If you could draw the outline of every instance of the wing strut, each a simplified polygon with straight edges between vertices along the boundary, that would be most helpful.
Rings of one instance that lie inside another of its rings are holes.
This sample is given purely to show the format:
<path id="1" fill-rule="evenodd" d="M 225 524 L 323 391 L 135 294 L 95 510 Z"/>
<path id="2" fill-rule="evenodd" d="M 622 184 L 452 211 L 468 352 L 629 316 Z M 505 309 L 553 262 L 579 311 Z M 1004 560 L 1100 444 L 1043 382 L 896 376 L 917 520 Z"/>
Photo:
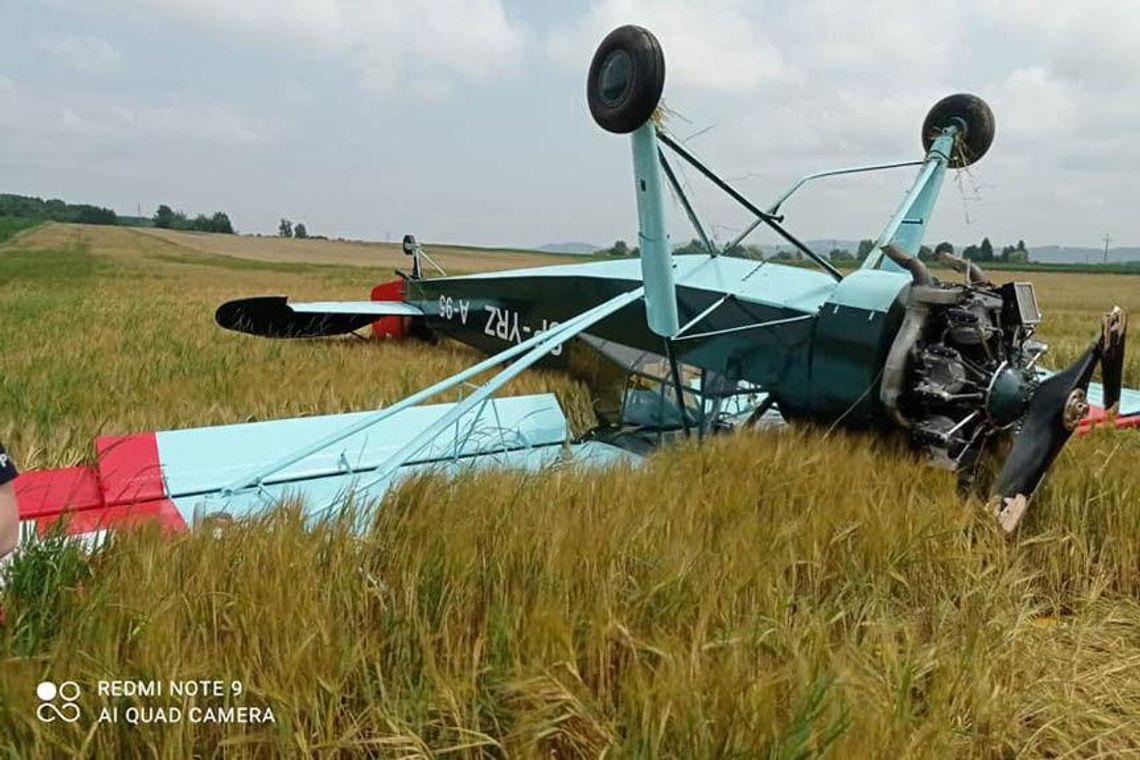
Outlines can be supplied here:
<path id="1" fill-rule="evenodd" d="M 492 378 L 448 412 L 412 438 L 409 442 L 381 464 L 371 470 L 377 477 L 359 487 L 366 489 L 383 481 L 430 443 L 445 429 L 455 424 L 477 405 L 483 404 L 505 384 L 541 359 L 552 349 L 644 296 L 644 287 L 639 287 L 615 297 L 543 333 L 538 334 L 463 371 L 376 412 L 334 433 L 297 450 L 237 479 L 219 491 L 222 496 L 229 497 L 240 491 L 259 488 L 265 479 L 314 454 L 372 426 L 404 409 L 420 403 L 508 360 L 516 360 Z"/>
<path id="2" fill-rule="evenodd" d="M 782 237 L 806 255 L 838 281 L 843 279 L 842 273 L 832 265 L 785 229 L 779 222 L 779 218 L 760 209 L 712 171 L 663 131 L 657 131 L 657 138 L 670 148 L 679 156 L 690 164 L 734 200 L 769 226 Z"/>
<path id="3" fill-rule="evenodd" d="M 696 212 L 676 177 L 663 151 L 658 148 L 658 158 L 672 189 L 680 202 L 702 243 L 711 256 L 717 256 L 720 252 L 707 235 Z"/>

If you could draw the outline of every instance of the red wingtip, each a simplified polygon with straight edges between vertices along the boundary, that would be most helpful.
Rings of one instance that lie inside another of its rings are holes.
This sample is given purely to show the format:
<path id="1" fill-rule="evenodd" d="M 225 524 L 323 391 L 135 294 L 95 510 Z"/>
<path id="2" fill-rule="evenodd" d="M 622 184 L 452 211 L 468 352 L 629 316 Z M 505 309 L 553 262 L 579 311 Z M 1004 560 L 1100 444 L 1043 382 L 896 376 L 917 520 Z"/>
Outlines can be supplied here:
<path id="1" fill-rule="evenodd" d="M 98 461 L 95 467 L 81 466 L 24 472 L 14 482 L 20 521 L 34 521 L 41 533 L 62 519 L 67 519 L 66 529 L 69 534 L 87 533 L 112 527 L 121 527 L 156 518 L 165 528 L 175 531 L 185 529 L 186 525 L 174 504 L 167 498 L 163 484 L 156 435 L 151 432 L 132 435 L 102 437 L 96 440 Z"/>

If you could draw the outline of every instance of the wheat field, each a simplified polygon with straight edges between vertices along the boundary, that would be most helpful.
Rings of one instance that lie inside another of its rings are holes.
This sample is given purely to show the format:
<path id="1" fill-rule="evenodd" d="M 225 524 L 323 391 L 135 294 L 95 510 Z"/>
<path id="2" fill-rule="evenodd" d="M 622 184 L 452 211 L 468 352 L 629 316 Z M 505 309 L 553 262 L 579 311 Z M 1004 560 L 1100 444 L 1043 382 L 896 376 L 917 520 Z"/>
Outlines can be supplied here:
<path id="1" fill-rule="evenodd" d="M 976 500 L 959 498 L 952 475 L 928 468 L 895 442 L 805 428 L 766 433 L 750 432 L 667 447 L 637 468 L 417 478 L 387 496 L 365 534 L 352 532 L 354 507 L 313 529 L 290 509 L 260 521 L 172 537 L 144 530 L 125 533 L 93 557 L 45 546 L 2 591 L 7 620 L 0 630 L 0 750 L 13 757 L 358 756 L 391 757 L 1083 757 L 1140 755 L 1140 433 L 1098 431 L 1067 446 L 1017 537 L 1004 539 Z M 221 332 L 211 320 L 218 302 L 243 295 L 278 292 L 305 299 L 361 298 L 391 270 L 218 250 L 234 241 L 193 242 L 122 229 L 50 224 L 0 248 L 0 438 L 28 469 L 89 461 L 94 435 L 363 409 L 385 404 L 469 365 L 475 354 L 454 346 L 372 341 L 272 342 Z M 1140 311 L 1140 278 L 1125 276 L 1034 274 L 1054 366 L 1073 359 L 1094 335 L 1099 314 L 1112 303 Z M 101 708 L 201 708 L 203 697 L 100 697 L 93 685 L 111 680 L 220 680 L 242 688 L 219 702 L 273 710 L 273 724 L 95 722 Z M 82 721 L 37 721 L 36 685 L 43 680 L 81 684 Z M 592 414 L 588 389 L 561 375 L 530 371 L 510 391 L 554 390 L 580 424 Z M 481 269 L 479 254 L 457 251 L 456 268 Z M 1140 386 L 1140 363 L 1135 352 L 1126 366 L 1126 383 Z"/>
<path id="2" fill-rule="evenodd" d="M 400 267 L 411 269 L 400 243 L 315 239 L 294 239 L 241 235 L 221 235 L 209 233 L 152 228 L 136 228 L 139 234 L 154 237 L 192 251 L 254 261 L 307 264 L 320 263 L 338 265 L 393 268 Z M 481 248 L 468 248 L 451 245 L 429 245 L 429 256 L 446 271 L 451 274 L 472 271 L 487 271 L 567 263 L 566 255 Z M 425 263 L 431 273 L 436 271 Z"/>

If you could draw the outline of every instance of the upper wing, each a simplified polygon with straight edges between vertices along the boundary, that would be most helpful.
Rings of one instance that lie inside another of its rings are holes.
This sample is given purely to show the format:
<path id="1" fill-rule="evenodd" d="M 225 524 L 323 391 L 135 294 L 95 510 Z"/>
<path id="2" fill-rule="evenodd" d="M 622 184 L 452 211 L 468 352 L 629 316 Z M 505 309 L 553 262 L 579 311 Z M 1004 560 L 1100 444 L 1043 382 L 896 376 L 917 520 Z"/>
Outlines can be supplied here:
<path id="1" fill-rule="evenodd" d="M 286 296 L 265 296 L 234 300 L 221 305 L 215 313 L 215 321 L 224 328 L 257 336 L 295 338 L 330 336 L 349 333 L 373 322 L 380 316 L 423 316 L 422 310 L 407 303 L 390 301 L 288 303 Z"/>

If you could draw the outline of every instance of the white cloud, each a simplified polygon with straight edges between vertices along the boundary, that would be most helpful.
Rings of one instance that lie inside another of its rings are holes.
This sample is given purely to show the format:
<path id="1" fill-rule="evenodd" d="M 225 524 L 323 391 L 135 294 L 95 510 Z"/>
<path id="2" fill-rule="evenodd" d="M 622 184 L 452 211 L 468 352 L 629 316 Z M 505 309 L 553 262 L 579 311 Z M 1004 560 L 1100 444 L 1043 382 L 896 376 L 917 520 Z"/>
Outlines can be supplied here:
<path id="1" fill-rule="evenodd" d="M 71 145 L 81 145 L 94 152 L 106 146 L 156 142 L 236 147 L 247 147 L 265 143 L 272 138 L 271 130 L 261 122 L 233 108 L 217 104 L 190 102 L 159 106 L 129 101 L 107 101 L 102 98 L 73 98 L 61 101 L 56 97 L 17 87 L 11 80 L 0 79 L 0 125 L 18 144 L 21 136 L 40 142 L 53 139 L 66 140 Z"/>
<path id="2" fill-rule="evenodd" d="M 314 96 L 310 89 L 300 82 L 292 80 L 287 80 L 282 83 L 281 88 L 281 96 L 284 102 L 294 106 L 311 106 L 315 101 Z"/>
<path id="3" fill-rule="evenodd" d="M 1028 66 L 1015 69 L 994 87 L 993 98 L 1001 129 L 1013 149 L 1032 153 L 1038 157 L 1050 154 L 1063 170 L 1102 174 L 1131 172 L 1140 156 L 1140 149 L 1131 138 L 1140 119 L 1140 82 L 1135 75 L 1140 66 L 1140 49 L 1133 41 L 1140 36 L 1140 14 L 1119 12 L 1123 6 L 1099 0 L 1078 7 L 1061 5 L 1039 8 L 1015 0 L 998 19 L 1006 30 L 1016 28 L 1022 39 L 1012 38 L 1010 43 L 1035 46 L 1035 62 Z M 985 12 L 994 20 L 997 6 Z M 1012 15 L 1020 9 L 1024 16 Z"/>
<path id="4" fill-rule="evenodd" d="M 979 4 L 981 16 L 1005 29 L 1013 40 L 1034 41 L 1042 50 L 1049 67 L 1060 75 L 1077 80 L 1094 89 L 1110 88 L 1135 80 L 1136 71 L 1140 64 L 1140 9 L 1133 0 L 1084 0 L 1079 3 L 1042 3 L 1035 0 L 1006 0 L 1000 3 Z"/>
<path id="5" fill-rule="evenodd" d="M 1000 124 L 1005 136 L 1019 142 L 1038 144 L 1071 136 L 1080 120 L 1079 93 L 1074 91 L 1070 84 L 1045 68 L 1036 65 L 1014 70 L 995 88 L 991 98 L 993 107 L 999 109 L 1002 115 Z"/>
<path id="6" fill-rule="evenodd" d="M 162 14 L 258 44 L 289 46 L 341 60 L 357 71 L 360 82 L 369 90 L 389 95 L 406 87 L 413 75 L 422 80 L 428 76 L 478 80 L 509 73 L 526 48 L 527 32 L 509 18 L 501 0 L 435 0 L 429 3 L 410 3 L 397 0 L 145 0 L 119 0 L 148 15 Z"/>
<path id="7" fill-rule="evenodd" d="M 1140 242 L 1140 220 L 1131 211 L 1140 146 L 1133 138 L 1140 116 L 1140 17 L 1135 0 L 1093 0 L 1067 4 L 1029 0 L 588 0 L 585 7 L 500 0 L 441 0 L 425 4 L 389 0 L 113 0 L 106 5 L 54 0 L 46 6 L 70 6 L 69 20 L 98 16 L 101 33 L 131 55 L 94 88 L 87 78 L 39 72 L 42 47 L 26 51 L 36 68 L 3 71 L 18 83 L 0 81 L 0 150 L 10 165 L 68 149 L 87 158 L 68 165 L 130 166 L 140 176 L 151 176 L 155 155 L 196 156 L 230 144 L 229 158 L 259 168 L 237 184 L 245 197 L 332 184 L 361 167 L 361 187 L 372 187 L 376 170 L 431 175 L 434 183 L 389 199 L 400 214 L 438 220 L 435 185 L 446 185 L 462 200 L 447 217 L 450 237 L 531 243 L 557 236 L 600 240 L 629 235 L 628 162 L 618 143 L 591 133 L 583 95 L 585 71 L 596 44 L 616 25 L 638 22 L 660 36 L 667 60 L 666 104 L 683 116 L 669 125 L 682 137 L 713 127 L 689 145 L 760 203 L 805 171 L 919 154 L 919 126 L 930 105 L 948 92 L 976 92 L 991 104 L 998 120 L 995 145 L 964 183 L 983 188 L 967 225 L 953 184 L 944 191 L 932 235 L 1070 243 L 1109 231 L 1121 241 Z M 894 208 L 909 179 L 904 171 L 812 185 L 789 209 L 794 229 L 804 237 L 860 237 L 874 233 Z M 706 222 L 739 228 L 743 215 L 691 175 Z M 374 203 L 355 205 L 314 196 L 308 201 L 331 218 L 362 218 L 354 234 L 373 234 Z M 440 151 L 441 125 L 462 122 L 468 150 Z M 502 203 L 532 203 L 526 214 L 489 214 L 488 187 Z M 358 97 L 359 89 L 402 96 L 396 119 L 382 103 Z M 49 15 L 25 35 L 59 41 L 58 16 Z M 513 189 L 536 183 L 544 187 L 541 203 Z M 469 92 L 481 82 L 509 78 L 512 86 Z M 75 60 L 99 60 L 98 44 L 69 46 L 88 54 Z M 522 6 L 526 26 L 510 10 Z"/>
<path id="8" fill-rule="evenodd" d="M 792 75 L 778 48 L 769 40 L 767 32 L 759 20 L 747 12 L 748 3 L 729 1 L 711 12 L 705 4 L 688 0 L 605 0 L 594 6 L 574 27 L 552 33 L 547 42 L 547 52 L 553 59 L 566 67 L 584 72 L 596 46 L 611 29 L 626 24 L 637 24 L 651 29 L 661 42 L 666 54 L 667 79 L 670 87 L 706 89 L 734 92 L 747 91 L 763 83 L 784 80 Z"/>
<path id="9" fill-rule="evenodd" d="M 37 46 L 80 73 L 99 75 L 114 71 L 120 66 L 122 58 L 118 50 L 107 41 L 99 37 L 87 35 L 66 35 L 57 37 L 43 38 L 37 41 Z"/>
<path id="10" fill-rule="evenodd" d="M 550 57 L 568 70 L 584 73 L 595 46 L 610 29 L 628 22 L 647 26 L 661 39 L 667 62 L 666 103 L 693 122 L 670 125 L 681 137 L 714 125 L 691 146 L 761 200 L 801 173 L 831 166 L 918 154 L 920 122 L 933 102 L 954 91 L 974 92 L 989 101 L 998 120 L 994 150 L 972 171 L 983 195 L 966 223 L 948 186 L 940 219 L 949 234 L 975 234 L 951 228 L 968 224 L 992 225 L 989 234 L 1033 237 L 1055 225 L 1057 239 L 1072 238 L 1074 226 L 1052 221 L 1065 218 L 1064 199 L 1074 193 L 1096 198 L 1100 226 L 1118 203 L 1109 191 L 1140 162 L 1140 148 L 1130 138 L 1140 120 L 1140 15 L 1133 0 L 1097 0 L 1069 5 L 1032 0 L 926 0 L 798 0 L 781 4 L 771 0 L 704 2 L 697 0 L 596 0 L 571 28 L 551 33 L 546 41 Z M 795 208 L 797 221 L 815 226 L 819 233 L 853 236 L 872 232 L 891 210 L 907 180 L 897 174 L 818 186 Z M 740 214 L 710 191 L 699 195 L 713 223 L 738 219 Z M 1026 203 L 1027 189 L 1042 190 Z"/>
<path id="11" fill-rule="evenodd" d="M 171 138 L 179 141 L 202 142 L 236 146 L 250 146 L 262 143 L 269 137 L 267 131 L 252 119 L 231 108 L 213 104 L 197 105 L 179 105 L 172 106 L 118 105 L 95 111 L 91 116 L 100 127 L 122 139 L 151 138 Z"/>
<path id="12" fill-rule="evenodd" d="M 692 132 L 714 123 L 718 126 L 702 143 L 725 140 L 750 153 L 766 152 L 783 158 L 900 152 L 898 119 L 916 118 L 944 92 L 956 66 L 955 54 L 962 50 L 952 3 L 933 1 L 919 6 L 904 0 L 800 0 L 790 4 L 736 0 L 713 4 L 696 0 L 598 0 L 571 29 L 552 33 L 547 40 L 548 55 L 568 70 L 584 71 L 595 47 L 610 28 L 634 22 L 653 30 L 665 51 L 667 74 L 665 101 L 693 122 Z"/>

